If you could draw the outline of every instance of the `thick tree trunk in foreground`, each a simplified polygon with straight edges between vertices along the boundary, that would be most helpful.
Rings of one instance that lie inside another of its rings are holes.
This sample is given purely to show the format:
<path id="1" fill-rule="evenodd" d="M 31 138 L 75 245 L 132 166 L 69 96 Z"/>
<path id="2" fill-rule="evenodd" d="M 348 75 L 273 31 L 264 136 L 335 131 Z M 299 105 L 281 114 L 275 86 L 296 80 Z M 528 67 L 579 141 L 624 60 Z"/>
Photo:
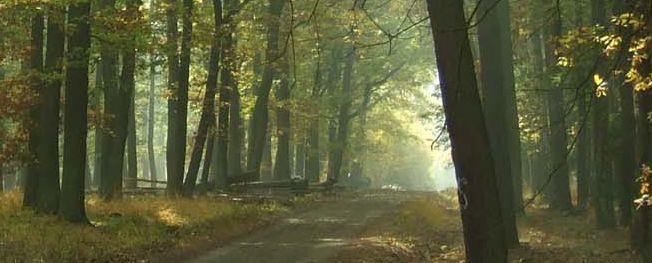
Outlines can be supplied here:
<path id="1" fill-rule="evenodd" d="M 277 73 L 277 63 L 279 55 L 279 41 L 280 19 L 286 0 L 271 0 L 267 12 L 268 20 L 266 20 L 268 26 L 267 31 L 267 46 L 265 56 L 265 64 L 261 83 L 257 90 L 251 125 L 252 137 L 253 145 L 249 145 L 252 149 L 248 151 L 247 162 L 247 166 L 248 170 L 261 170 L 261 165 L 263 154 L 267 143 L 268 123 L 269 119 L 268 104 L 270 91 L 275 77 Z"/>
<path id="2" fill-rule="evenodd" d="M 45 74 L 52 76 L 46 83 L 41 97 L 40 132 L 40 141 L 38 149 L 39 168 L 40 166 L 39 175 L 37 202 L 37 210 L 42 213 L 49 214 L 53 214 L 57 212 L 59 203 L 60 185 L 59 160 L 59 138 L 60 106 L 60 96 L 61 86 L 65 36 L 63 30 L 63 20 L 56 20 L 56 16 L 63 14 L 63 10 L 54 7 L 50 7 L 47 28 L 46 55 L 45 60 Z"/>
<path id="3" fill-rule="evenodd" d="M 65 88 L 64 127 L 64 138 L 63 169 L 59 216 L 70 222 L 83 223 L 89 223 L 86 217 L 85 206 L 84 180 L 86 164 L 87 115 L 88 93 L 88 72 L 89 52 L 91 39 L 89 19 L 90 11 L 90 2 L 80 2 L 70 6 L 68 10 L 68 27 L 74 29 L 68 38 L 67 65 Z"/>
<path id="4" fill-rule="evenodd" d="M 466 27 L 466 23 L 462 1 L 452 0 L 428 0 L 428 8 L 432 26 L 444 108 L 458 182 L 458 191 L 465 242 L 466 262 L 506 262 L 507 256 L 496 178 L 488 137 L 476 82 L 473 61 L 467 31 L 461 29 Z"/>
<path id="5" fill-rule="evenodd" d="M 39 163 L 37 157 L 37 152 L 39 144 L 39 133 L 38 131 L 41 127 L 36 126 L 39 120 L 40 114 L 41 102 L 37 101 L 31 108 L 29 112 L 30 127 L 28 137 L 28 147 L 29 159 L 26 168 L 26 175 L 24 187 L 23 206 L 36 208 L 37 204 L 39 173 Z M 44 17 L 41 10 L 37 10 L 31 21 L 31 36 L 29 66 L 30 85 L 33 92 L 37 94 L 41 93 L 43 88 L 43 56 L 43 41 Z M 38 100 L 42 99 L 39 96 Z"/>
<path id="6" fill-rule="evenodd" d="M 497 178 L 501 208 L 501 212 L 504 224 L 505 236 L 505 243 L 510 248 L 515 247 L 519 244 L 514 211 L 514 187 L 509 142 L 510 130 L 514 128 L 508 125 L 507 108 L 509 90 L 513 89 L 512 82 L 503 72 L 506 65 L 512 63 L 511 54 L 502 54 L 505 52 L 504 45 L 512 45 L 508 34 L 503 34 L 501 25 L 500 16 L 507 12 L 508 7 L 506 2 L 501 2 L 496 5 L 493 1 L 479 1 L 478 12 L 489 14 L 478 25 L 478 37 L 481 66 L 481 77 L 484 100 L 484 111 L 486 118 L 486 124 Z"/>

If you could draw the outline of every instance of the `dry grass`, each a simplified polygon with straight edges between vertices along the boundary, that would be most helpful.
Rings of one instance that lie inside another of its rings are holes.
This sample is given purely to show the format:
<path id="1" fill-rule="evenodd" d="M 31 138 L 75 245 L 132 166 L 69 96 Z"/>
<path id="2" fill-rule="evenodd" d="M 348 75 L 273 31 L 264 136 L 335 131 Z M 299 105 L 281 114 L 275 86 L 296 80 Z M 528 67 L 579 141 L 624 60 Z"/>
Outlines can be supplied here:
<path id="1" fill-rule="evenodd" d="M 339 262 L 464 262 L 464 254 L 461 224 L 454 194 L 449 193 L 417 195 L 413 200 L 405 203 L 400 210 L 390 218 L 384 218 L 369 227 L 361 239 L 338 256 Z M 608 230 L 595 229 L 591 211 L 581 215 L 568 215 L 537 207 L 528 210 L 525 216 L 519 216 L 518 223 L 521 247 L 510 251 L 509 262 L 596 262 L 607 263 L 640 262 L 637 256 L 628 251 L 628 230 L 623 228 Z"/>
<path id="2" fill-rule="evenodd" d="M 258 204 L 241 204 L 222 199 L 206 197 L 194 199 L 171 199 L 163 197 L 148 196 L 126 197 L 122 200 L 108 203 L 100 201 L 97 197 L 89 197 L 87 203 L 87 213 L 94 227 L 69 224 L 53 216 L 40 216 L 21 207 L 21 193 L 13 191 L 0 196 L 0 262 L 119 262 L 144 260 L 163 251 L 178 250 L 190 244 L 195 240 L 217 234 L 225 238 L 232 237 L 252 230 L 271 221 L 277 214 L 287 209 L 273 202 Z"/>

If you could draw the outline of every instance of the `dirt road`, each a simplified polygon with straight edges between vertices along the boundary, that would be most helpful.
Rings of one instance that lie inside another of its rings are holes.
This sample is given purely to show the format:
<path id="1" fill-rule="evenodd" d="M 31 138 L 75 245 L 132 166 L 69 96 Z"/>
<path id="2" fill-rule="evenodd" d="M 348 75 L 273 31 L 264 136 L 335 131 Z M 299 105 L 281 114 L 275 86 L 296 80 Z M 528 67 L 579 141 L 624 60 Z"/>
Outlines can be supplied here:
<path id="1" fill-rule="evenodd" d="M 382 192 L 384 193 L 370 193 L 344 196 L 317 206 L 311 209 L 291 215 L 274 225 L 268 228 L 231 242 L 188 262 L 200 263 L 209 262 L 264 262 L 268 263 L 279 262 L 333 262 L 332 258 L 344 247 L 356 241 L 367 225 L 390 216 L 395 212 L 400 204 L 410 198 L 410 194 L 400 193 Z"/>

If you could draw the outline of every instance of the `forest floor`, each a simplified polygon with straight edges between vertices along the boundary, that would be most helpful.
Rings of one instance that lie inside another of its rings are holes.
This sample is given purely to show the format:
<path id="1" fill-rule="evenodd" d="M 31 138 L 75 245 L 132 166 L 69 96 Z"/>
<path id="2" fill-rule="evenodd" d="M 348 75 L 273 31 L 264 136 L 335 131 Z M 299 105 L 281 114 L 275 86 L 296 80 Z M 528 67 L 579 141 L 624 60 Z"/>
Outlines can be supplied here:
<path id="1" fill-rule="evenodd" d="M 126 196 L 120 201 L 104 202 L 94 195 L 87 197 L 86 211 L 92 225 L 77 225 L 68 223 L 54 216 L 37 215 L 32 211 L 22 208 L 22 194 L 17 191 L 0 194 L 0 262 L 140 262 L 163 256 L 170 257 L 175 255 L 174 251 L 184 251 L 201 246 L 197 244 L 208 244 L 213 247 L 233 238 L 254 231 L 272 223 L 282 215 L 288 212 L 293 204 L 282 204 L 274 201 L 264 201 L 244 202 L 218 196 L 187 199 L 172 199 L 161 196 L 148 195 Z M 294 204 L 301 205 L 305 200 L 297 200 Z"/>
<path id="2" fill-rule="evenodd" d="M 172 199 L 154 196 L 129 196 L 120 201 L 106 203 L 91 195 L 87 203 L 87 212 L 93 226 L 81 226 L 65 223 L 55 217 L 39 216 L 21 208 L 20 192 L 11 192 L 0 196 L 0 262 L 260 262 L 463 262 L 464 254 L 457 201 L 452 193 L 378 191 L 347 191 L 329 195 L 313 195 L 285 202 L 271 201 L 236 201 L 220 197 L 204 197 L 192 199 Z M 518 218 L 521 247 L 510 251 L 510 262 L 640 262 L 628 249 L 626 229 L 596 230 L 590 216 L 561 214 L 540 208 L 531 208 Z"/>
<path id="3" fill-rule="evenodd" d="M 464 256 L 461 227 L 456 199 L 452 193 L 372 191 L 342 193 L 338 197 L 311 205 L 306 210 L 290 214 L 272 226 L 234 240 L 221 247 L 203 254 L 189 254 L 189 258 L 197 257 L 187 262 L 258 262 L 262 259 L 266 262 L 463 262 Z M 518 219 L 521 247 L 510 251 L 510 262 L 640 262 L 627 248 L 627 231 L 622 228 L 600 232 L 594 228 L 590 218 L 585 215 L 567 215 L 540 208 L 532 208 Z"/>

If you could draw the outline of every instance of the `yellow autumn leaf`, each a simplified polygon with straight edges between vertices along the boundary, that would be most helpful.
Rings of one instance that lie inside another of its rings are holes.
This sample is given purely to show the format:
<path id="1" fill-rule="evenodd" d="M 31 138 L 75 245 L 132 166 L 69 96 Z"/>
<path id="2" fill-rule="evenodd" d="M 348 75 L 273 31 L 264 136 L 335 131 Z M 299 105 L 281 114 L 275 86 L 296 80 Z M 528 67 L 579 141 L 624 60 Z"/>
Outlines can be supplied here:
<path id="1" fill-rule="evenodd" d="M 597 86 L 600 86 L 604 81 L 600 75 L 598 74 L 594 74 L 593 78 L 594 82 Z"/>

